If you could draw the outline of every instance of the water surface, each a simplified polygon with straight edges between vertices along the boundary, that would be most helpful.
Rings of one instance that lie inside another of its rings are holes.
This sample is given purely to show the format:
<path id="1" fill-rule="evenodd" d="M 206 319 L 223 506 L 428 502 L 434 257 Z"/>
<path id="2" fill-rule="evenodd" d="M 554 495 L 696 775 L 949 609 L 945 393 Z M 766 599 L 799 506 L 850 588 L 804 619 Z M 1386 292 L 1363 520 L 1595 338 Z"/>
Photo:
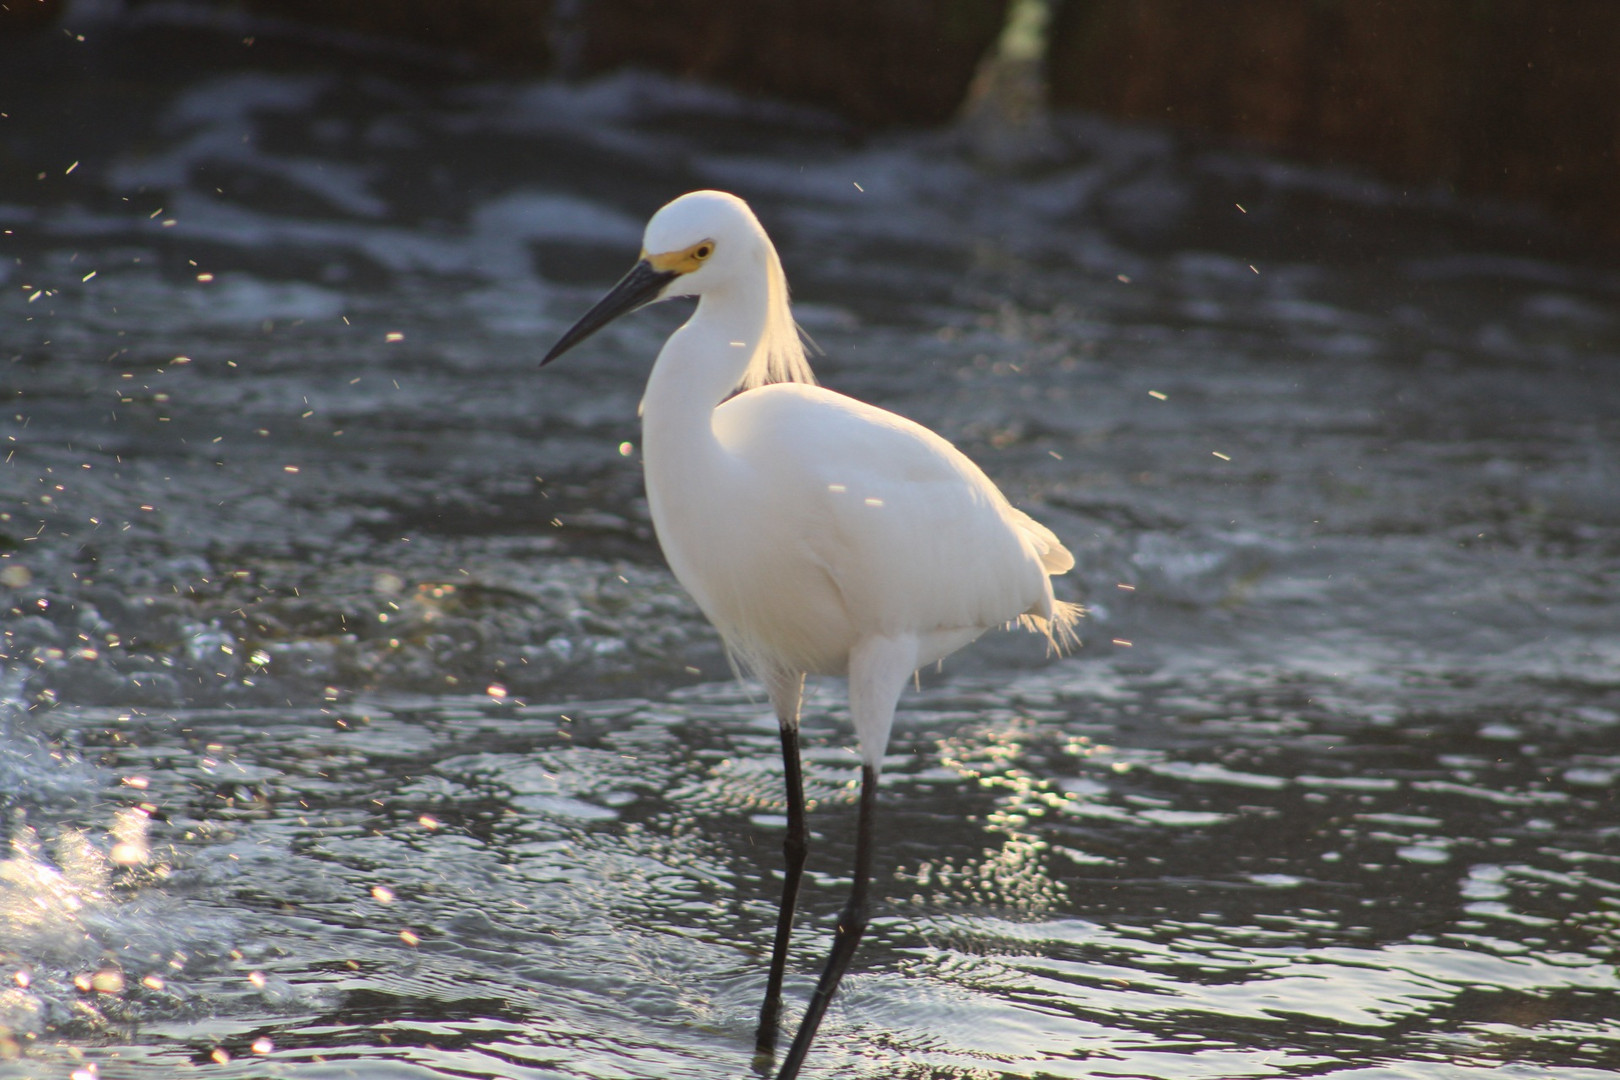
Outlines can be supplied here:
<path id="1" fill-rule="evenodd" d="M 474 79 L 436 59 L 155 8 L 0 62 L 7 159 L 0 185 L 0 800 L 0 1076 L 609 1077 L 746 1076 L 773 922 L 783 811 L 774 719 L 758 691 L 733 682 L 711 631 L 662 566 L 641 494 L 635 402 L 677 305 L 641 313 L 539 375 L 538 356 L 634 258 L 644 217 L 682 190 L 715 185 L 747 197 L 778 241 L 823 382 L 931 425 L 958 443 L 1081 558 L 1059 593 L 1091 608 L 1079 654 L 1054 661 L 1034 638 L 991 635 L 908 694 L 885 767 L 875 920 L 806 1071 L 824 1077 L 1606 1077 L 1620 1058 L 1620 621 L 1613 602 L 1620 563 L 1620 274 L 1530 216 L 1082 117 L 1059 120 L 1060 159 L 1016 176 L 979 166 L 953 132 L 858 134 L 825 115 L 632 74 L 578 86 Z M 795 1007 L 808 995 L 848 882 L 857 773 L 840 686 L 831 680 L 811 697 L 805 731 L 815 839 L 789 989 Z"/>

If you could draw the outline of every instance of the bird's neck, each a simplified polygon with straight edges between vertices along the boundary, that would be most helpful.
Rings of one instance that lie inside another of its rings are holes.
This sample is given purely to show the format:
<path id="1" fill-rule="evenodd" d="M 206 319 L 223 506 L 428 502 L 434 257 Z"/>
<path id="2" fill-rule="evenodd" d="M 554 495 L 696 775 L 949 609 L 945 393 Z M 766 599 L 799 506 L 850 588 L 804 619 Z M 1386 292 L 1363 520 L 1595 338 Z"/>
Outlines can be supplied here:
<path id="1" fill-rule="evenodd" d="M 759 279 L 734 283 L 730 288 L 702 296 L 694 315 L 665 342 L 649 378 L 642 404 L 643 440 L 650 464 L 663 446 L 676 452 L 662 456 L 665 461 L 691 461 L 680 449 L 694 442 L 713 443 L 712 411 L 734 391 L 763 342 L 769 307 L 769 290 L 762 274 Z"/>
<path id="2" fill-rule="evenodd" d="M 714 557 L 727 540 L 726 495 L 734 491 L 736 461 L 715 436 L 714 410 L 730 394 L 745 373 L 765 327 L 768 306 L 762 289 L 760 295 L 717 293 L 704 295 L 691 319 L 669 338 L 656 361 L 642 402 L 642 442 L 646 491 L 654 528 L 673 572 L 712 620 L 721 617 L 724 605 L 713 590 L 714 580 L 702 570 L 703 559 Z"/>

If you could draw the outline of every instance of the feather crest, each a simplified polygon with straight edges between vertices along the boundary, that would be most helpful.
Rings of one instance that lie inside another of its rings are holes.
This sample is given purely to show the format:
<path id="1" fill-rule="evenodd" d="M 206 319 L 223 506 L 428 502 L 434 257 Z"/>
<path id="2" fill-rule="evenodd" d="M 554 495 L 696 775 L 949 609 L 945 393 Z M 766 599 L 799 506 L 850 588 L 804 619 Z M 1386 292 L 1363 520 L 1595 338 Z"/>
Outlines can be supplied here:
<path id="1" fill-rule="evenodd" d="M 768 295 L 766 320 L 761 340 L 736 390 L 741 391 L 772 383 L 793 382 L 815 385 L 816 381 L 806 355 L 806 337 L 792 317 L 787 281 L 778 255 L 773 246 L 766 242 Z"/>

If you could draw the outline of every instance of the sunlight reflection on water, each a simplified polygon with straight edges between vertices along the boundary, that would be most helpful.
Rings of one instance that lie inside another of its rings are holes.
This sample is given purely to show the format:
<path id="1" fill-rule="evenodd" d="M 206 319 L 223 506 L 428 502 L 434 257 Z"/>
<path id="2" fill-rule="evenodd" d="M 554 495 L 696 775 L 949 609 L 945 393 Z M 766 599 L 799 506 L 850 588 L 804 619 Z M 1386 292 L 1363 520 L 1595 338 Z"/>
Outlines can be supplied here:
<path id="1" fill-rule="evenodd" d="M 816 1075 L 856 1077 L 1594 1077 L 1620 1059 L 1620 870 L 1613 798 L 1620 762 L 1620 625 L 1615 618 L 1619 285 L 1609 268 L 1551 254 L 1460 204 L 1078 116 L 1054 120 L 1070 158 L 1035 176 L 981 174 L 948 132 L 853 134 L 827 118 L 630 72 L 582 86 L 426 81 L 370 67 L 329 43 L 281 39 L 290 70 L 221 70 L 216 32 L 198 29 L 187 64 L 121 68 L 139 49 L 97 53 L 87 82 L 29 52 L 0 67 L 16 101 L 66 101 L 80 124 L 8 105 L 18 151 L 85 159 L 70 179 L 0 181 L 5 464 L 0 502 L 0 1076 L 284 1076 L 712 1077 L 745 1071 L 775 913 L 783 810 L 776 727 L 758 690 L 730 685 L 713 635 L 659 561 L 640 491 L 636 398 L 671 311 L 614 329 L 590 358 L 533 379 L 538 348 L 633 256 L 643 215 L 682 188 L 715 184 L 745 193 L 778 238 L 824 382 L 936 426 L 1057 529 L 1081 559 L 1060 587 L 1091 608 L 1080 656 L 1053 663 L 1037 642 L 993 634 L 907 695 L 884 770 L 877 914 L 813 1057 Z M 847 885 L 857 767 L 840 690 L 820 686 L 805 714 L 813 848 L 788 989 L 803 1003 Z"/>
<path id="2" fill-rule="evenodd" d="M 263 714 L 253 727 L 224 712 L 131 717 L 100 768 L 119 775 L 176 727 L 213 748 L 210 767 L 146 773 L 153 866 L 119 866 L 108 855 L 127 839 L 62 831 L 53 848 L 19 842 L 0 868 L 10 964 L 31 982 L 7 996 L 5 1023 L 45 1054 L 88 1036 L 105 1045 L 138 1016 L 144 1047 L 117 1050 L 127 1068 L 164 1068 L 209 1046 L 242 1056 L 263 1036 L 285 1068 L 386 1057 L 495 1075 L 698 1075 L 734 1059 L 748 1042 L 773 912 L 774 830 L 755 821 L 780 798 L 765 706 L 723 683 L 667 699 L 522 707 L 468 698 L 366 703 L 370 727 Z M 1413 1075 L 1447 1075 L 1535 1047 L 1595 1066 L 1613 1046 L 1616 979 L 1603 905 L 1617 890 L 1615 860 L 1581 845 L 1608 828 L 1595 800 L 1572 795 L 1469 816 L 1476 801 L 1439 760 L 1408 764 L 1407 792 L 1319 782 L 1335 758 L 1316 721 L 1268 732 L 1269 767 L 1198 769 L 1212 745 L 1198 723 L 1147 718 L 1102 746 L 1090 698 L 1066 699 L 1060 672 L 1015 679 L 996 710 L 963 711 L 984 693 L 969 681 L 930 685 L 901 720 L 885 793 L 883 903 L 833 1026 L 824 1065 L 837 1074 L 884 1075 L 896 1054 L 947 1075 L 1268 1075 L 1305 1069 L 1339 1074 L 1365 1056 L 1405 1059 Z M 807 990 L 849 858 L 853 765 L 837 728 L 808 719 L 816 846 L 792 989 Z M 1493 855 L 1462 867 L 1394 858 L 1401 844 L 1442 830 L 1451 846 Z M 1119 702 L 1191 688 L 1109 672 Z M 52 725 L 64 745 L 103 722 L 96 711 L 57 710 Z M 118 994 L 74 986 L 98 969 L 123 974 Z M 258 778 L 251 799 L 216 780 L 235 771 Z M 1555 841 L 1535 824 L 1550 805 L 1563 817 Z M 100 797 L 113 830 L 128 809 Z M 323 782 L 340 762 L 345 784 Z"/>

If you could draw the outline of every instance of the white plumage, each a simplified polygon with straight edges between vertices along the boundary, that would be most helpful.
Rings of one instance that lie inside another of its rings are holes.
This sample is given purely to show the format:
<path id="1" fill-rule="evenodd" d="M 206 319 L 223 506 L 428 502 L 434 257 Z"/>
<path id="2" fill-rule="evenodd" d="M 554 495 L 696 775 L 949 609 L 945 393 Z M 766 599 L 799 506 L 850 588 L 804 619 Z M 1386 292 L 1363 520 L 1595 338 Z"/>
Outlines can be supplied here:
<path id="1" fill-rule="evenodd" d="M 745 202 L 727 193 L 704 191 L 687 194 L 660 209 L 647 226 L 642 258 L 628 275 L 550 351 L 546 363 L 627 310 L 674 295 L 698 297 L 693 317 L 669 337 L 652 369 L 642 404 L 646 488 L 658 540 L 676 576 L 720 632 L 730 651 L 764 680 L 781 721 L 789 781 L 789 879 L 759 1042 L 773 1041 L 782 962 L 805 842 L 796 737 L 804 674 L 847 675 L 866 788 L 874 786 L 900 692 L 912 672 L 953 652 L 993 627 L 1021 621 L 1059 647 L 1070 639 L 1080 608 L 1054 599 L 1050 576 L 1070 570 L 1075 560 L 1051 531 L 1012 506 L 978 467 L 944 438 L 909 420 L 813 384 L 776 251 Z M 865 867 L 857 866 L 857 891 L 840 925 L 840 941 L 781 1075 L 793 1076 L 865 921 Z M 863 790 L 861 857 L 869 858 L 870 795 Z"/>
<path id="2" fill-rule="evenodd" d="M 748 391 L 718 406 L 697 438 L 672 436 L 663 425 L 662 400 L 646 402 L 645 445 L 649 499 L 659 539 L 676 573 L 732 647 L 755 669 L 846 675 L 850 653 L 864 636 L 918 636 L 918 667 L 934 662 L 991 628 L 1025 617 L 1050 630 L 1061 631 L 1069 613 L 1054 600 L 1048 575 L 1069 569 L 1073 560 L 1050 531 L 1013 507 L 974 464 L 944 439 L 910 420 L 819 387 L 783 382 Z M 874 761 L 882 752 L 881 740 L 860 726 L 863 756 Z M 669 346 L 659 364 L 672 362 Z"/>

